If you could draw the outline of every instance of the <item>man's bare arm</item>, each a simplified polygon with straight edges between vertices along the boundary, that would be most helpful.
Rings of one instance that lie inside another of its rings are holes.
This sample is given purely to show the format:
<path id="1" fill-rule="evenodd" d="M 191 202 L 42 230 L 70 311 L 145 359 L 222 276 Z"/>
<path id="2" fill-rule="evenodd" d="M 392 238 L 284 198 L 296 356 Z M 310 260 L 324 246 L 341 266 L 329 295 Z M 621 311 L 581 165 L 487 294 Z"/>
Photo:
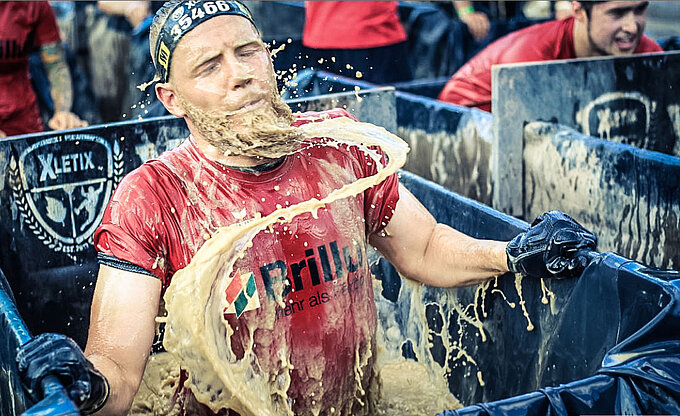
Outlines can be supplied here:
<path id="1" fill-rule="evenodd" d="M 96 414 L 107 415 L 125 414 L 129 409 L 139 386 L 155 334 L 155 318 L 158 312 L 161 284 L 159 280 L 149 276 L 121 270 L 102 265 L 99 272 L 91 310 L 89 334 L 85 355 L 108 380 L 111 394 L 104 408 Z"/>
<path id="2" fill-rule="evenodd" d="M 384 232 L 370 236 L 370 241 L 397 269 L 405 277 L 433 286 L 444 287 L 465 286 L 482 282 L 508 271 L 506 250 L 506 242 L 474 239 L 446 225 L 438 223 L 427 210 L 403 185 L 399 185 L 400 198 L 392 218 Z"/>
<path id="3" fill-rule="evenodd" d="M 480 41 L 486 37 L 490 28 L 490 23 L 488 17 L 483 13 L 475 11 L 471 1 L 463 0 L 460 1 L 456 0 L 452 2 L 459 19 L 465 23 L 475 40 Z"/>
<path id="4" fill-rule="evenodd" d="M 62 111 L 66 112 L 71 110 L 72 102 L 72 85 L 69 71 L 65 61 L 64 51 L 60 42 L 43 45 L 40 49 L 41 58 L 51 85 L 51 95 L 53 100 L 55 112 Z"/>
<path id="5" fill-rule="evenodd" d="M 138 26 L 145 18 L 151 14 L 149 1 L 98 1 L 97 6 L 100 10 L 109 15 L 116 15 L 123 16 L 126 18 L 133 28 Z"/>
<path id="6" fill-rule="evenodd" d="M 44 45 L 40 49 L 40 54 L 50 85 L 50 90 L 54 108 L 54 115 L 48 123 L 51 129 L 58 130 L 85 126 L 88 124 L 81 120 L 74 114 L 71 111 L 73 95 L 71 78 L 68 67 L 66 63 L 64 50 L 60 42 L 56 42 Z"/>

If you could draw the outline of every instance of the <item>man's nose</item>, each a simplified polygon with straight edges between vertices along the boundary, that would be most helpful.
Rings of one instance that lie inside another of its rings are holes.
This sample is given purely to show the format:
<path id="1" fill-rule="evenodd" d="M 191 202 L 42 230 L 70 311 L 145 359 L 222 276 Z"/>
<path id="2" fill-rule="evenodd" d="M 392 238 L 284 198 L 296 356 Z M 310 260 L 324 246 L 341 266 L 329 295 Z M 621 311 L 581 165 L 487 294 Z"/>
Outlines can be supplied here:
<path id="1" fill-rule="evenodd" d="M 628 33 L 636 34 L 638 30 L 638 21 L 637 17 L 634 12 L 629 12 L 624 16 L 622 24 L 622 30 Z"/>
<path id="2" fill-rule="evenodd" d="M 228 68 L 227 75 L 228 88 L 231 90 L 237 90 L 247 86 L 252 82 L 253 78 L 253 72 L 252 68 L 238 61 L 232 61 L 227 64 Z"/>

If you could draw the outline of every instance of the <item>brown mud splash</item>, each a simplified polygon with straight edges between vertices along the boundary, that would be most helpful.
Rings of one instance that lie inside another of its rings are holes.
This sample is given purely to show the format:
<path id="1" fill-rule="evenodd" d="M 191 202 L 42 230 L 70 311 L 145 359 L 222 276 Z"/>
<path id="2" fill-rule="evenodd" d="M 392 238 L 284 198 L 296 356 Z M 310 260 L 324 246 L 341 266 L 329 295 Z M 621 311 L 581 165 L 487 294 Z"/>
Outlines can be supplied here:
<path id="1" fill-rule="evenodd" d="M 368 146 L 380 146 L 391 161 L 373 177 L 365 178 L 335 190 L 322 199 L 314 199 L 280 209 L 265 217 L 258 217 L 247 223 L 218 229 L 212 234 L 187 267 L 175 275 L 165 297 L 168 313 L 165 340 L 165 347 L 190 375 L 188 384 L 198 399 L 216 411 L 222 408 L 230 408 L 244 415 L 293 415 L 288 393 L 291 368 L 289 351 L 284 348 L 278 351 L 278 371 L 274 374 L 263 374 L 253 351 L 254 332 L 256 327 L 269 328 L 274 327 L 274 316 L 266 317 L 252 327 L 245 355 L 239 360 L 231 349 L 230 340 L 233 330 L 222 318 L 222 312 L 227 306 L 223 294 L 230 281 L 231 270 L 238 257 L 245 255 L 256 234 L 271 228 L 274 224 L 288 222 L 301 213 L 315 212 L 329 203 L 355 195 L 387 178 L 405 163 L 408 146 L 401 139 L 376 126 L 338 118 L 298 127 L 305 137 L 327 137 L 334 140 L 326 144 L 334 147 L 343 144 L 360 148 L 380 165 L 378 154 Z M 377 415 L 400 414 L 424 415 L 437 413 L 445 409 L 461 408 L 460 404 L 450 393 L 444 379 L 434 364 L 406 361 L 379 346 L 376 372 L 379 386 L 377 402 L 363 409 L 373 408 Z M 463 308 L 453 296 L 449 300 L 454 312 L 445 318 L 457 320 L 461 332 L 464 322 L 478 331 L 482 342 L 486 340 L 482 319 L 487 316 L 485 309 L 486 292 L 500 293 L 511 308 L 515 307 L 497 287 L 497 280 L 480 285 L 476 293 L 474 304 Z M 356 351 L 355 371 L 358 391 L 370 390 L 376 386 L 362 386 L 362 373 L 373 352 L 369 350 Z M 476 367 L 478 363 L 463 349 L 462 340 L 447 340 L 445 347 L 456 358 Z M 516 275 L 515 284 L 521 309 L 528 322 L 527 331 L 534 330 L 522 297 L 521 277 Z M 341 402 L 332 409 L 334 415 L 349 414 Z M 551 306 L 554 295 L 544 285 L 543 302 L 550 300 Z M 481 371 L 476 371 L 476 382 L 485 385 Z M 420 302 L 411 302 L 425 309 L 419 296 Z"/>
<path id="2" fill-rule="evenodd" d="M 196 254 L 189 265 L 176 274 L 164 297 L 168 313 L 164 343 L 165 347 L 189 373 L 188 385 L 197 399 L 215 411 L 224 408 L 231 408 L 244 416 L 257 415 L 293 415 L 287 395 L 292 367 L 289 361 L 289 351 L 279 350 L 279 373 L 273 375 L 260 373 L 257 356 L 253 353 L 254 326 L 249 335 L 250 342 L 242 359 L 238 359 L 232 350 L 230 339 L 233 331 L 223 318 L 223 312 L 228 306 L 224 296 L 235 261 L 245 254 L 256 234 L 275 224 L 288 222 L 301 213 L 315 212 L 329 203 L 355 195 L 383 181 L 405 163 L 408 147 L 402 140 L 377 126 L 352 121 L 346 118 L 337 118 L 321 122 L 305 124 L 299 128 L 304 137 L 326 137 L 334 140 L 330 145 L 357 146 L 381 166 L 378 153 L 367 147 L 378 146 L 384 150 L 389 159 L 388 164 L 373 176 L 361 179 L 333 191 L 326 197 L 279 209 L 264 217 L 256 217 L 246 224 L 238 224 L 218 229 Z M 257 324 L 263 327 L 274 327 L 274 314 Z M 358 357 L 357 364 L 361 363 L 362 357 Z"/>

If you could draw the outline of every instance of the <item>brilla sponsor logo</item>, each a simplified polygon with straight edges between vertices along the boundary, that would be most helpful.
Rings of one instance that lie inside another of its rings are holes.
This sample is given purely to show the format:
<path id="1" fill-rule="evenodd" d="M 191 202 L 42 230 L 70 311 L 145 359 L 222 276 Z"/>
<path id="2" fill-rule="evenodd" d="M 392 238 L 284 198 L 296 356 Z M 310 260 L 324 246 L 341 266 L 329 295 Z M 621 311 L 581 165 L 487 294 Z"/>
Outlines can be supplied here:
<path id="1" fill-rule="evenodd" d="M 277 318 L 291 315 L 308 307 L 315 307 L 328 302 L 337 296 L 346 295 L 358 289 L 363 283 L 362 279 L 352 279 L 353 273 L 363 266 L 365 258 L 365 247 L 356 242 L 349 246 L 339 247 L 336 240 L 305 251 L 305 258 L 293 262 L 287 263 L 282 260 L 277 260 L 260 267 L 260 272 L 267 296 L 270 300 L 275 301 L 274 286 L 283 285 L 282 297 L 286 297 L 292 293 L 308 290 L 311 296 L 307 299 L 299 299 L 292 302 L 288 302 L 286 308 L 277 308 L 276 314 Z M 325 282 L 329 282 L 335 280 L 347 280 L 331 292 L 324 290 L 311 290 Z"/>

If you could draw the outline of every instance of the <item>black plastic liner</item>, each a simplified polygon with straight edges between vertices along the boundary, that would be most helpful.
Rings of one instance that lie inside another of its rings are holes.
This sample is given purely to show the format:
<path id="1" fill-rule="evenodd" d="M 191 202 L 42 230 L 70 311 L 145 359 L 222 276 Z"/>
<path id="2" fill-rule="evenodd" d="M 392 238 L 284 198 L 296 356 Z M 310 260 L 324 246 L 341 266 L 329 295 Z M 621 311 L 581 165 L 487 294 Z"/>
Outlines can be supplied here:
<path id="1" fill-rule="evenodd" d="M 545 359 L 557 362 L 562 366 L 571 363 L 577 367 L 581 351 L 597 355 L 598 347 L 614 340 L 624 339 L 606 353 L 601 366 L 589 377 L 556 387 L 546 387 L 531 393 L 498 401 L 470 406 L 457 411 L 446 411 L 441 415 L 502 415 L 641 414 L 678 414 L 680 410 L 680 303 L 680 280 L 664 281 L 679 277 L 677 272 L 648 270 L 639 265 L 612 254 L 606 254 L 590 265 L 578 281 L 570 303 L 561 313 L 565 317 L 555 335 L 556 339 Z"/>
<path id="2" fill-rule="evenodd" d="M 537 280 L 526 278 L 522 282 L 527 311 L 535 329 L 527 331 L 527 321 L 501 298 L 490 293 L 486 310 L 489 315 L 484 324 L 489 336 L 483 343 L 473 330 L 463 338 L 464 347 L 475 358 L 486 385 L 480 386 L 470 372 L 454 366 L 448 378 L 449 390 L 465 404 L 481 403 L 456 411 L 447 411 L 442 415 L 527 414 L 534 415 L 601 414 L 680 414 L 680 279 L 680 272 L 650 268 L 612 253 L 605 253 L 597 256 L 579 279 L 550 280 L 545 283 L 556 296 L 552 308 L 541 303 L 541 290 Z M 478 238 L 506 239 L 526 225 L 485 206 L 466 199 L 404 171 L 400 179 L 437 219 Z M 381 264 L 378 278 L 393 282 L 396 273 L 387 262 Z M 499 278 L 499 288 L 510 297 L 514 280 L 509 274 Z M 431 351 L 433 357 L 442 356 L 435 336 Z M 454 337 L 459 328 L 450 327 L 447 332 Z"/>

